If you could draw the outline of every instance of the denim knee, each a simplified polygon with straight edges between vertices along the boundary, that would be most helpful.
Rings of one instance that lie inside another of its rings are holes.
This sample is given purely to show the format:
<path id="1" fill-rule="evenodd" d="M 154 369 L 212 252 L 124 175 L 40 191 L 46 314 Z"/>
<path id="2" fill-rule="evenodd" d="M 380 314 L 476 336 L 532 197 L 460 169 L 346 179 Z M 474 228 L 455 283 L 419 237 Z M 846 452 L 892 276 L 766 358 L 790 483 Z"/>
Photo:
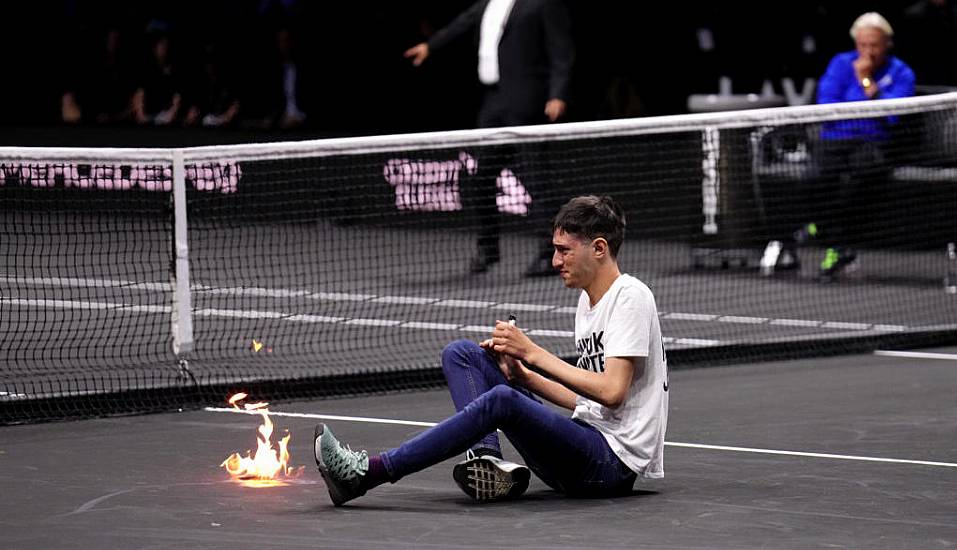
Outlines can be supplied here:
<path id="1" fill-rule="evenodd" d="M 500 416 L 503 420 L 508 418 L 515 408 L 515 404 L 520 400 L 529 398 L 526 394 L 508 385 L 500 384 L 492 388 L 483 395 L 481 399 L 488 401 L 491 409 Z"/>
<path id="2" fill-rule="evenodd" d="M 475 342 L 465 339 L 460 339 L 450 343 L 443 349 L 441 357 L 441 364 L 443 371 L 447 373 L 451 367 L 470 363 L 469 355 L 475 351 L 481 349 Z"/>

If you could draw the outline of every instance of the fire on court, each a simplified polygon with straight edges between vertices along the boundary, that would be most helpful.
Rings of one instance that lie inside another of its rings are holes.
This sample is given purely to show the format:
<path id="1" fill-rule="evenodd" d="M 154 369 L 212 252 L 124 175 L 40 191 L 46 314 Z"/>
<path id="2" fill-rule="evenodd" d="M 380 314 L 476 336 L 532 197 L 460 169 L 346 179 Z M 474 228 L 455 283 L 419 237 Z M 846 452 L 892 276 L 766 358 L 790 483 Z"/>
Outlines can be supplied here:
<path id="1" fill-rule="evenodd" d="M 285 485 L 284 478 L 291 478 L 302 472 L 301 468 L 297 470 L 289 466 L 290 458 L 288 447 L 291 436 L 288 432 L 274 445 L 272 441 L 274 426 L 269 416 L 268 403 L 263 402 L 239 404 L 248 396 L 244 393 L 237 393 L 230 397 L 228 403 L 237 410 L 254 411 L 262 417 L 262 423 L 257 429 L 257 447 L 255 453 L 247 450 L 246 457 L 234 452 L 219 465 L 225 468 L 232 478 L 245 486 L 259 488 L 281 486 Z"/>

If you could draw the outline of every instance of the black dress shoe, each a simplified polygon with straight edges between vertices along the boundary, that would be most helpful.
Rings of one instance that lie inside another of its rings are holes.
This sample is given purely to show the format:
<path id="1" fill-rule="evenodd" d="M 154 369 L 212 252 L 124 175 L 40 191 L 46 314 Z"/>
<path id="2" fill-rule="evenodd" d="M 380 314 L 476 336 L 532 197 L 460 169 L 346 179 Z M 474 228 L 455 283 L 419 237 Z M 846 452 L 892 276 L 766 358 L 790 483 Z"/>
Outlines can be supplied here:
<path id="1" fill-rule="evenodd" d="M 492 264 L 499 262 L 499 255 L 496 253 L 479 253 L 470 260 L 469 269 L 471 273 L 483 273 L 489 270 Z"/>
<path id="2" fill-rule="evenodd" d="M 540 257 L 535 259 L 530 263 L 525 272 L 525 277 L 541 277 L 555 275 L 557 272 L 551 262 L 551 257 L 547 258 L 542 258 Z"/>
<path id="3" fill-rule="evenodd" d="M 785 244 L 778 257 L 775 266 L 775 270 L 788 271 L 795 271 L 800 270 L 801 266 L 800 259 L 797 252 L 796 246 L 792 244 Z"/>

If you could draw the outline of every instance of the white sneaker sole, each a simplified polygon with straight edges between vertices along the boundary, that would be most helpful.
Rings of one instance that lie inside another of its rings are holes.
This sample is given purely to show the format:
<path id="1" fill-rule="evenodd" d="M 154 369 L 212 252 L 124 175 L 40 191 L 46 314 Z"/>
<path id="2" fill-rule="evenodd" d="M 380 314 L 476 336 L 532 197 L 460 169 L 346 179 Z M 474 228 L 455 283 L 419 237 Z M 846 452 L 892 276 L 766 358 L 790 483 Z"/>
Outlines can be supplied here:
<path id="1" fill-rule="evenodd" d="M 524 493 L 528 486 L 530 478 L 530 472 L 527 467 L 517 464 L 498 460 L 492 457 L 481 457 L 465 461 L 455 465 L 453 469 L 453 478 L 458 485 L 467 495 L 476 500 L 483 501 L 491 501 L 508 499 L 517 497 Z"/>

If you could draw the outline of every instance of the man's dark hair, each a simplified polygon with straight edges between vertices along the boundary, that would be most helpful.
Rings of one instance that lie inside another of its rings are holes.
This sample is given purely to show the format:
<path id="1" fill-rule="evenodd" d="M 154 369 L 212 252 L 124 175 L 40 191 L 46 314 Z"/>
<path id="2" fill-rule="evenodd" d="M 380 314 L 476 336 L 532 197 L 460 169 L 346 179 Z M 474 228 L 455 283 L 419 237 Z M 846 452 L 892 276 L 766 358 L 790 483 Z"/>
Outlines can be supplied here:
<path id="1" fill-rule="evenodd" d="M 553 220 L 553 231 L 560 230 L 566 233 L 592 240 L 603 237 L 608 243 L 612 257 L 616 257 L 624 239 L 626 222 L 624 213 L 619 205 L 611 198 L 607 196 L 600 196 L 588 195 L 573 198 L 563 205 Z"/>

